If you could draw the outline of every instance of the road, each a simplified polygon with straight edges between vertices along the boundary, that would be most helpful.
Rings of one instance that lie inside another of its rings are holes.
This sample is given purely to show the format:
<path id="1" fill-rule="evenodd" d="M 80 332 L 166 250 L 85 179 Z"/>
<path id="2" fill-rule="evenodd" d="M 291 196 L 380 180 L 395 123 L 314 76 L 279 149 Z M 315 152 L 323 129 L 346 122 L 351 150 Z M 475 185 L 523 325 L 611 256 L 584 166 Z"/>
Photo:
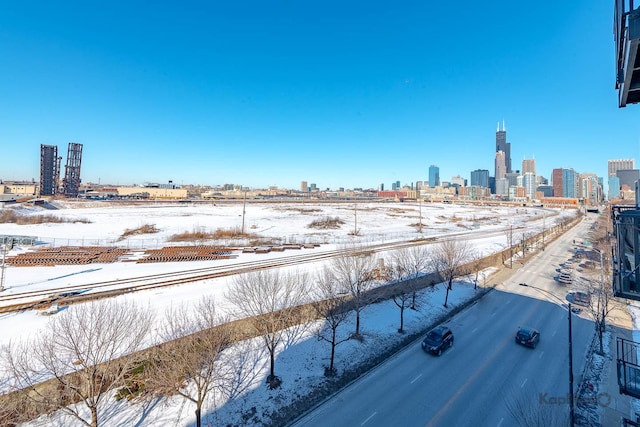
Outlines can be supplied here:
<path id="1" fill-rule="evenodd" d="M 447 322 L 455 336 L 454 346 L 439 357 L 424 353 L 417 341 L 297 421 L 294 426 L 387 426 L 392 425 L 415 426 L 510 426 L 518 424 L 508 406 L 519 404 L 526 411 L 555 411 L 566 416 L 569 407 L 566 403 L 556 404 L 551 402 L 567 402 L 569 389 L 568 328 L 567 310 L 562 304 L 568 289 L 554 280 L 557 267 L 572 255 L 572 241 L 586 235 L 590 223 L 583 223 L 571 230 L 516 271 L 509 279 L 476 303 Z M 573 365 L 575 390 L 584 365 L 586 353 L 593 334 L 593 323 L 583 314 L 573 316 Z M 514 334 L 519 325 L 534 327 L 541 332 L 541 341 L 535 350 L 514 344 Z M 531 287 L 518 286 L 523 281 Z"/>

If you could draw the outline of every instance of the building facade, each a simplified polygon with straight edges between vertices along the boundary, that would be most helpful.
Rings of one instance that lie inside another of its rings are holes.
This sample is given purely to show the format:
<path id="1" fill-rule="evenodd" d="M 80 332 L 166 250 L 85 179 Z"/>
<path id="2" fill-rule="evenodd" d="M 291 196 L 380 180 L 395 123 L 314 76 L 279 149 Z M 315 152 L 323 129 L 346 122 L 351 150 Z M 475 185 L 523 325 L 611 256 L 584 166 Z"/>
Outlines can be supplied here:
<path id="1" fill-rule="evenodd" d="M 616 176 L 616 171 L 623 169 L 635 169 L 635 164 L 634 159 L 617 159 L 615 160 L 608 160 L 608 176 Z"/>
<path id="2" fill-rule="evenodd" d="M 429 168 L 429 187 L 432 188 L 439 186 L 440 186 L 439 166 L 431 165 Z"/>
<path id="3" fill-rule="evenodd" d="M 482 169 L 478 169 L 471 172 L 470 186 L 475 187 L 482 187 L 489 188 L 489 171 Z"/>
<path id="4" fill-rule="evenodd" d="M 503 120 L 502 129 L 500 129 L 500 123 L 498 123 L 498 127 L 496 131 L 496 153 L 500 151 L 504 152 L 505 156 L 505 162 L 506 172 L 508 173 L 512 172 L 511 163 L 511 152 L 510 148 L 511 144 L 507 142 L 506 127 Z M 498 177 L 496 170 L 495 177 Z"/>
<path id="5" fill-rule="evenodd" d="M 535 175 L 536 173 L 536 166 L 535 159 L 523 159 L 522 164 L 522 171 L 521 169 L 522 174 L 531 173 Z"/>

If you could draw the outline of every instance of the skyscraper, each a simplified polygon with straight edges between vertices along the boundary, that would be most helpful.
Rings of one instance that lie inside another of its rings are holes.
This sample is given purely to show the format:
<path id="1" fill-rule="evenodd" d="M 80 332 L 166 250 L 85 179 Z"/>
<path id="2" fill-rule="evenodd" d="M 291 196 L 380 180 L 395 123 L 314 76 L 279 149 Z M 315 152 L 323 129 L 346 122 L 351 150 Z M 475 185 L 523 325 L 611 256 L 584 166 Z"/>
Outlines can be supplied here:
<path id="1" fill-rule="evenodd" d="M 474 187 L 478 186 L 481 187 L 489 188 L 489 171 L 487 170 L 478 169 L 471 172 L 470 183 L 471 186 Z"/>
<path id="2" fill-rule="evenodd" d="M 522 174 L 531 173 L 535 175 L 536 173 L 536 166 L 535 159 L 523 159 L 522 164 Z"/>
<path id="3" fill-rule="evenodd" d="M 496 180 L 505 178 L 505 174 L 507 173 L 506 166 L 506 162 L 505 153 L 502 151 L 497 151 L 495 155 L 495 178 Z"/>
<path id="4" fill-rule="evenodd" d="M 440 185 L 439 169 L 440 168 L 434 165 L 429 166 L 429 188 L 433 188 Z"/>
<path id="5" fill-rule="evenodd" d="M 618 159 L 614 160 L 608 160 L 608 177 L 616 176 L 616 172 L 622 169 L 626 170 L 631 169 L 635 169 L 634 159 Z"/>
<path id="6" fill-rule="evenodd" d="M 498 123 L 498 127 L 496 133 L 496 152 L 500 151 L 504 152 L 505 158 L 506 173 L 512 173 L 511 160 L 511 155 L 510 146 L 511 144 L 507 142 L 506 137 L 506 127 L 503 119 L 502 127 L 502 131 L 500 128 L 500 123 Z M 497 178 L 499 176 L 493 175 Z"/>

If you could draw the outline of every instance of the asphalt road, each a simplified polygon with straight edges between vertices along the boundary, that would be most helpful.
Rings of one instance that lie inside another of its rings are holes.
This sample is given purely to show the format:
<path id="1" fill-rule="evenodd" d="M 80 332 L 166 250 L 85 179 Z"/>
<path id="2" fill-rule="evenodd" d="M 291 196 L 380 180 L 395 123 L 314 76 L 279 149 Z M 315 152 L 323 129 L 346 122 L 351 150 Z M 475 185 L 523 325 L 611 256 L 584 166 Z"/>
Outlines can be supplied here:
<path id="1" fill-rule="evenodd" d="M 454 346 L 439 357 L 424 353 L 417 341 L 300 419 L 294 426 L 469 426 L 517 426 L 513 406 L 520 406 L 525 411 L 555 411 L 559 414 L 568 414 L 569 369 L 568 346 L 568 310 L 562 304 L 568 289 L 553 279 L 560 265 L 572 255 L 572 240 L 585 237 L 590 223 L 583 223 L 567 233 L 513 273 L 510 279 L 446 323 L 453 331 L 455 338 Z M 572 317 L 574 389 L 576 389 L 594 329 L 585 312 Z M 540 331 L 541 339 L 537 348 L 531 349 L 515 344 L 514 335 L 519 325 L 534 327 Z M 518 286 L 523 281 L 531 287 Z"/>

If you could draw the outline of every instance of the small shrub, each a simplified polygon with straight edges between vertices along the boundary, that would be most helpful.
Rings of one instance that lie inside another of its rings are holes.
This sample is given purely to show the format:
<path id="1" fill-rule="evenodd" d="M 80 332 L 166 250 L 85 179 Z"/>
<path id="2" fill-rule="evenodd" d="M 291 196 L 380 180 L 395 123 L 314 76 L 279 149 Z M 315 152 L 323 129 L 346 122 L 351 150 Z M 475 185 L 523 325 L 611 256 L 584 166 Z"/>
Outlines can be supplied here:
<path id="1" fill-rule="evenodd" d="M 51 223 L 91 223 L 88 219 L 66 218 L 50 215 L 35 215 L 31 216 L 21 215 L 12 210 L 2 210 L 0 213 L 0 223 L 14 223 L 18 225 L 29 225 Z"/>
<path id="2" fill-rule="evenodd" d="M 338 229 L 346 222 L 337 217 L 330 217 L 328 216 L 323 218 L 312 221 L 306 228 L 325 229 Z"/>
<path id="3" fill-rule="evenodd" d="M 151 224 L 147 224 L 142 226 L 135 229 L 126 229 L 123 233 L 118 240 L 122 240 L 128 237 L 136 235 L 158 233 L 160 229 L 157 229 L 155 225 Z"/>

